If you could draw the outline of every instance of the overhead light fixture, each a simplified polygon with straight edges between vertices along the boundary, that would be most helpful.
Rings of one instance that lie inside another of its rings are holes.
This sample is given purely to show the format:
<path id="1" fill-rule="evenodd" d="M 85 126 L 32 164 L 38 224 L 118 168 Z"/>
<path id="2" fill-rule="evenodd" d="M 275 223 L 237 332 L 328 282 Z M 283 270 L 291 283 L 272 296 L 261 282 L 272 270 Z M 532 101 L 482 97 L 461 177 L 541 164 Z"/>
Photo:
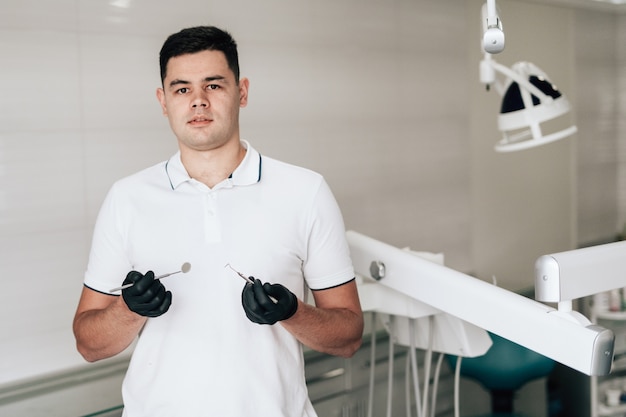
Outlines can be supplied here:
<path id="1" fill-rule="evenodd" d="M 498 120 L 498 127 L 504 137 L 494 146 L 497 152 L 511 152 L 539 146 L 565 138 L 575 133 L 578 129 L 574 124 L 562 129 L 563 122 L 551 122 L 568 114 L 571 108 L 569 101 L 557 88 L 540 68 L 529 62 L 518 62 L 510 68 L 498 63 L 492 58 L 492 54 L 501 52 L 504 48 L 504 34 L 502 30 L 502 23 L 496 12 L 495 0 L 487 0 L 482 9 L 484 58 L 480 64 L 480 81 L 489 89 L 492 85 L 503 99 Z M 496 77 L 498 73 L 505 77 L 503 82 Z"/>

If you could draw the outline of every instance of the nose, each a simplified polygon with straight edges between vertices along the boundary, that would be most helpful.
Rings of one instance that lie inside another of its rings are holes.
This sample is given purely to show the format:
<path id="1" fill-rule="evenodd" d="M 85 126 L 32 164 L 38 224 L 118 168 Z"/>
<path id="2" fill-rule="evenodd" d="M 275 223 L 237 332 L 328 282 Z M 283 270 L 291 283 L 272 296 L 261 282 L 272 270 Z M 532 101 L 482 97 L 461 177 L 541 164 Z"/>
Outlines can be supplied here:
<path id="1" fill-rule="evenodd" d="M 207 98 L 202 94 L 197 94 L 193 99 L 191 103 L 192 108 L 204 108 L 209 107 L 209 102 Z"/>

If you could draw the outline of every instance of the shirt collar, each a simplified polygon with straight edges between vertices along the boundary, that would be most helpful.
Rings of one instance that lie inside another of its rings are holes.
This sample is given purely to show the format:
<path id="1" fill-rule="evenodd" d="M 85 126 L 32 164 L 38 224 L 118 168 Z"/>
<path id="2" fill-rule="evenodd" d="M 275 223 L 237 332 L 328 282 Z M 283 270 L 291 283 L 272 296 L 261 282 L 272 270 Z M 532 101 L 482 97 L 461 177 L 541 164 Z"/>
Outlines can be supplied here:
<path id="1" fill-rule="evenodd" d="M 262 170 L 262 156 L 246 141 L 242 139 L 241 143 L 247 151 L 242 161 L 236 169 L 232 172 L 227 180 L 232 186 L 240 186 L 251 185 L 255 183 L 260 182 Z M 175 190 L 182 184 L 191 180 L 191 179 L 184 166 L 181 159 L 180 151 L 179 151 L 169 159 L 165 165 L 165 170 L 169 180 L 171 188 Z"/>

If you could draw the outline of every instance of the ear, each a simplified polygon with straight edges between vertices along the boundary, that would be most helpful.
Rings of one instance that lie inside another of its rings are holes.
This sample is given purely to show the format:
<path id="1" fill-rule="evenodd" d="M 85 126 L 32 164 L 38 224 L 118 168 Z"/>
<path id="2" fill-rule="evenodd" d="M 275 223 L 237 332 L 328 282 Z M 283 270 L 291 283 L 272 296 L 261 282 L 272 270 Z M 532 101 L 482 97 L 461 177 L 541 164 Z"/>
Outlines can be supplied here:
<path id="1" fill-rule="evenodd" d="M 160 104 L 162 109 L 163 115 L 167 116 L 167 110 L 165 97 L 165 93 L 163 89 L 164 88 L 157 88 L 156 93 L 157 98 Z"/>
<path id="2" fill-rule="evenodd" d="M 245 107 L 247 104 L 248 100 L 249 80 L 246 78 L 241 78 L 239 82 L 240 103 L 240 107 Z"/>

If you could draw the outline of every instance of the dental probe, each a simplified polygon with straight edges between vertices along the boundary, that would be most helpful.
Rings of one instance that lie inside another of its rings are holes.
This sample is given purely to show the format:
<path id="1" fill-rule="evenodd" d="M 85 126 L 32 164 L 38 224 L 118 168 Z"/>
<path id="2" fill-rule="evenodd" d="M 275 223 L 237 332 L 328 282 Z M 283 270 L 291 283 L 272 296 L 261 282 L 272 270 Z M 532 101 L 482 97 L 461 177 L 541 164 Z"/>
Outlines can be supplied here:
<path id="1" fill-rule="evenodd" d="M 160 275 L 155 277 L 154 280 L 160 280 L 160 279 L 168 277 L 175 274 L 182 273 L 180 272 L 185 273 L 189 272 L 191 268 L 191 264 L 187 262 L 186 262 L 180 267 L 182 268 L 178 271 L 172 272 Z M 122 286 L 111 289 L 110 292 L 114 292 L 122 290 L 130 287 L 134 285 L 134 283 L 131 283 L 123 285 Z"/>
<path id="2" fill-rule="evenodd" d="M 250 277 L 246 277 L 245 275 L 233 268 L 230 264 L 231 263 L 227 263 L 224 267 L 224 268 L 228 267 L 229 268 L 246 281 L 251 284 L 254 284 L 254 282 Z M 278 301 L 273 297 L 269 295 L 267 296 L 276 304 Z"/>
<path id="3" fill-rule="evenodd" d="M 246 281 L 251 284 L 254 284 L 254 282 L 251 278 L 247 277 L 243 274 L 235 269 L 229 264 L 231 263 L 227 263 L 224 267 L 224 268 L 228 267 L 229 268 Z"/>

